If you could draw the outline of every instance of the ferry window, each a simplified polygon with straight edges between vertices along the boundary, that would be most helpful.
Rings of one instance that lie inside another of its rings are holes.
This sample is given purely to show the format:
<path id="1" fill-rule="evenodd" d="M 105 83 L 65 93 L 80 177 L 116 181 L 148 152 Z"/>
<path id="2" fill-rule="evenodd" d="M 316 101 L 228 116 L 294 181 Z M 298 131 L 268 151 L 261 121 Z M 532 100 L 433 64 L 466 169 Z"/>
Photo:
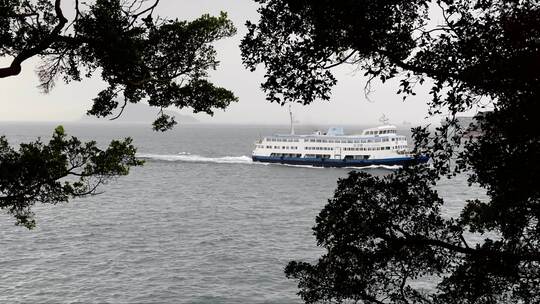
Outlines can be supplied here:
<path id="1" fill-rule="evenodd" d="M 390 147 L 386 147 L 386 150 L 390 150 Z"/>

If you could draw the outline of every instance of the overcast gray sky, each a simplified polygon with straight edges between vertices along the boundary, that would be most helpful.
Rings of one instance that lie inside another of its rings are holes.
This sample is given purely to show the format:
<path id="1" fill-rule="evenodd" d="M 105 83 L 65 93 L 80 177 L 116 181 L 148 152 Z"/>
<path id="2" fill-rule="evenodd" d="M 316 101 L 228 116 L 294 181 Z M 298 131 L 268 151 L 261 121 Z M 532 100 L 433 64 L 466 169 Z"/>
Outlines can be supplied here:
<path id="1" fill-rule="evenodd" d="M 260 88 L 264 72 L 262 68 L 253 73 L 243 67 L 238 46 L 245 31 L 245 20 L 257 20 L 257 3 L 251 0 L 163 0 L 160 5 L 158 13 L 162 16 L 185 19 L 192 19 L 204 13 L 217 15 L 221 11 L 226 11 L 239 30 L 235 37 L 218 42 L 216 46 L 221 64 L 217 71 L 211 73 L 211 78 L 216 84 L 232 90 L 240 99 L 239 103 L 231 105 L 226 111 L 217 111 L 213 118 L 203 114 L 194 115 L 199 121 L 220 123 L 273 124 L 288 123 L 288 108 L 267 102 Z M 364 95 L 365 79 L 362 72 L 357 72 L 353 66 L 344 66 L 335 71 L 339 84 L 334 88 L 331 101 L 320 101 L 308 106 L 293 105 L 296 120 L 303 124 L 376 124 L 383 113 L 396 125 L 405 121 L 416 123 L 424 123 L 427 109 L 426 102 L 430 96 L 424 91 L 404 102 L 397 94 L 397 81 L 374 85 L 369 102 Z M 91 105 L 91 100 L 104 85 L 97 77 L 66 85 L 59 81 L 51 93 L 45 95 L 39 91 L 35 68 L 39 61 L 33 60 L 24 63 L 22 73 L 18 76 L 0 80 L 0 121 L 69 121 L 79 119 Z M 9 63 L 9 58 L 2 58 L 0 64 L 5 65 Z M 186 115 L 192 112 L 183 110 Z M 433 122 L 441 118 L 432 118 Z"/>

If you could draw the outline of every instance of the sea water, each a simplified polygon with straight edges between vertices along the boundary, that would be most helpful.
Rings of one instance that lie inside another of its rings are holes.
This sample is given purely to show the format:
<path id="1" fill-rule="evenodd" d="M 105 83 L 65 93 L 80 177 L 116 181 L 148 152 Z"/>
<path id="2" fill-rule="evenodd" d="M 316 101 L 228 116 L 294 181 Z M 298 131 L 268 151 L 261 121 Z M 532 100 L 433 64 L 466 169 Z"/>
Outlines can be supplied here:
<path id="1" fill-rule="evenodd" d="M 14 218 L 0 212 L 0 303 L 301 303 L 295 281 L 285 279 L 283 269 L 290 260 L 314 262 L 324 251 L 317 247 L 312 231 L 318 213 L 332 195 L 338 179 L 346 176 L 350 169 L 298 167 L 252 162 L 250 156 L 255 139 L 277 132 L 287 133 L 287 126 L 249 126 L 192 124 L 177 126 L 174 130 L 164 133 L 153 132 L 148 125 L 94 124 L 66 124 L 65 131 L 84 140 L 96 139 L 101 146 L 112 139 L 131 136 L 138 149 L 138 156 L 146 161 L 145 166 L 132 169 L 129 175 L 115 180 L 101 188 L 102 194 L 78 199 L 54 206 L 37 205 L 34 209 L 38 227 L 31 231 L 13 225 Z M 448 201 L 444 212 L 449 216 L 457 216 L 464 199 L 483 195 L 481 190 L 467 187 L 464 177 L 440 182 L 439 191 Z M 49 138 L 56 124 L 2 123 L 0 130 L 13 145 L 40 137 L 46 142 Z M 383 168 L 362 169 L 376 175 L 390 174 L 391 170 Z M 312 127 L 297 128 L 297 133 L 312 131 Z"/>

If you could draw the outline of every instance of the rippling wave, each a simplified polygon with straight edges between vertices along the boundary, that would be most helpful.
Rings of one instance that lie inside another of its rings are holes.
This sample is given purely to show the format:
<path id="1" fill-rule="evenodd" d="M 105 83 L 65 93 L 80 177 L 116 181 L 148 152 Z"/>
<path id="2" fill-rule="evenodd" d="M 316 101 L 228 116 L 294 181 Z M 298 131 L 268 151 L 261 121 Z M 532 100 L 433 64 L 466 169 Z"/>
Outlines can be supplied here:
<path id="1" fill-rule="evenodd" d="M 232 303 L 299 304 L 297 282 L 286 278 L 283 269 L 290 260 L 315 261 L 326 251 L 318 247 L 312 229 L 316 217 L 334 192 L 337 179 L 345 177 L 352 168 L 339 169 L 259 163 L 251 160 L 252 141 L 260 133 L 272 134 L 274 127 L 210 126 L 188 125 L 162 136 L 150 131 L 147 125 L 119 126 L 85 124 L 68 128 L 72 135 L 105 143 L 114 138 L 132 136 L 141 153 L 137 156 L 153 164 L 132 170 L 130 174 L 102 187 L 105 194 L 78 199 L 69 204 L 37 204 L 34 209 L 38 227 L 31 231 L 13 225 L 13 217 L 0 213 L 0 303 L 18 304 L 37 303 L 102 303 L 225 304 Z M 485 191 L 467 187 L 467 175 L 460 175 L 453 179 L 440 181 L 436 189 L 445 200 L 442 211 L 444 217 L 459 217 L 465 199 L 484 199 Z M 56 127 L 22 123 L 0 125 L 10 142 L 30 141 Z M 364 167 L 372 175 L 381 176 L 392 172 L 383 167 Z M 433 278 L 418 278 L 423 288 L 431 288 Z"/>

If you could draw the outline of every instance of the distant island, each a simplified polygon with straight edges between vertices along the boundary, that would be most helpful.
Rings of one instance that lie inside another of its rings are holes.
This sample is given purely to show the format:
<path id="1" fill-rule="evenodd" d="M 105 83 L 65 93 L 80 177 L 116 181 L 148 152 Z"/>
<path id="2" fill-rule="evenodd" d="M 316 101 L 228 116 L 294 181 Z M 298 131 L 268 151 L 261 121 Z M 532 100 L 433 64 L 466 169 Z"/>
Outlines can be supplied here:
<path id="1" fill-rule="evenodd" d="M 128 104 L 124 110 L 121 116 L 113 121 L 119 123 L 151 123 L 157 118 L 159 110 L 157 108 L 148 106 L 149 105 L 137 103 L 139 104 Z M 188 115 L 181 114 L 175 111 L 165 110 L 164 109 L 164 113 L 171 116 L 174 116 L 178 123 L 198 123 L 199 121 L 193 117 Z M 93 116 L 89 116 L 85 114 L 78 120 L 81 122 L 98 122 L 109 121 L 110 118 L 115 116 L 101 118 L 97 118 Z"/>

